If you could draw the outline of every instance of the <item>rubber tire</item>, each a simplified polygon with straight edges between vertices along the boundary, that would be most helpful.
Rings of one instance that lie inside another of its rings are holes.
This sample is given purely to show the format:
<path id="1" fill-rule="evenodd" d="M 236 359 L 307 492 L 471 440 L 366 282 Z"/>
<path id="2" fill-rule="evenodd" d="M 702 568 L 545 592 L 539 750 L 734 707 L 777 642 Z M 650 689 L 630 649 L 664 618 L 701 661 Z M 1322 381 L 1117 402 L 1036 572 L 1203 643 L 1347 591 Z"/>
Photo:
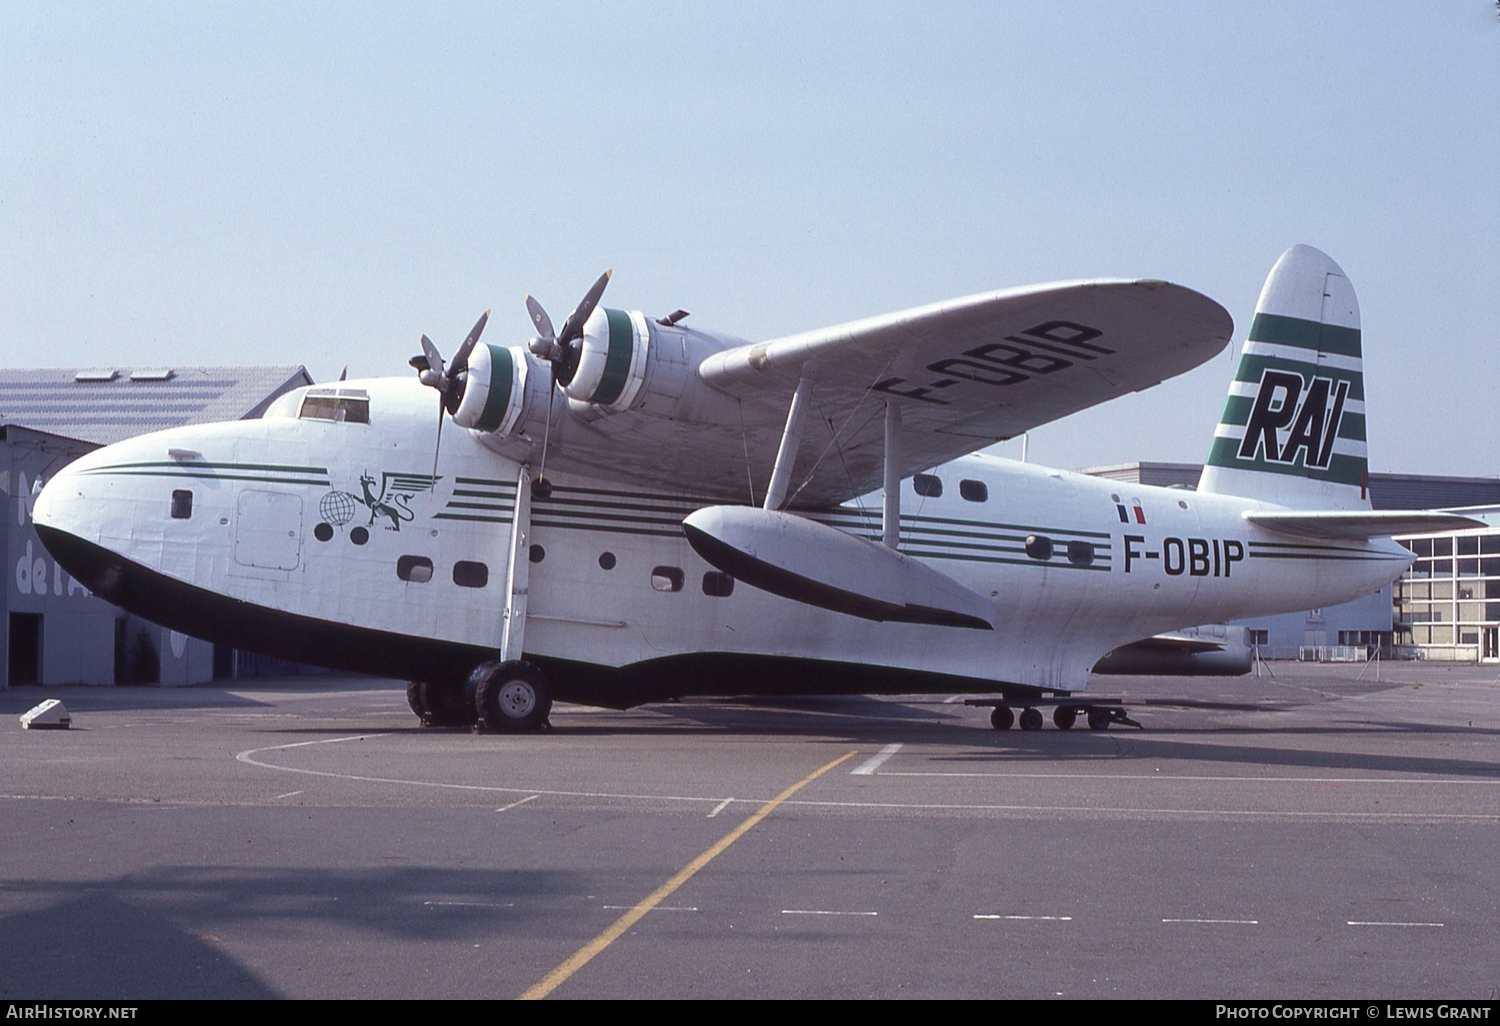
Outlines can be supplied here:
<path id="1" fill-rule="evenodd" d="M 424 703 L 429 711 L 427 722 L 433 726 L 471 726 L 476 720 L 473 705 L 465 700 L 463 687 L 422 681 L 421 688 Z"/>
<path id="2" fill-rule="evenodd" d="M 1014 722 L 1014 714 L 1010 708 L 1002 706 L 995 706 L 992 711 L 990 719 L 992 727 L 997 730 L 1009 730 Z"/>
<path id="3" fill-rule="evenodd" d="M 1054 711 L 1053 718 L 1055 726 L 1061 730 L 1068 730 L 1072 728 L 1076 721 L 1078 711 L 1076 707 L 1059 705 Z"/>
<path id="4" fill-rule="evenodd" d="M 473 696 L 473 706 L 478 720 L 492 731 L 523 732 L 538 730 L 547 722 L 552 704 L 551 689 L 542 671 L 532 664 L 520 660 L 505 662 L 492 660 L 482 664 L 472 672 L 466 686 L 466 693 Z"/>
<path id="5" fill-rule="evenodd" d="M 1041 712 L 1033 708 L 1025 708 L 1019 718 L 1019 725 L 1023 731 L 1034 731 L 1042 729 L 1044 721 Z"/>
<path id="6" fill-rule="evenodd" d="M 423 725 L 427 725 L 428 710 L 425 705 L 424 699 L 422 695 L 421 682 L 411 681 L 407 683 L 406 693 L 407 701 L 414 714 L 422 721 Z"/>
<path id="7" fill-rule="evenodd" d="M 1086 715 L 1089 728 L 1096 731 L 1107 730 L 1112 720 L 1111 714 L 1107 709 L 1091 708 Z"/>
<path id="8" fill-rule="evenodd" d="M 475 721 L 472 704 L 465 701 L 463 688 L 429 682 L 413 681 L 407 685 L 407 701 L 424 726 L 448 727 L 472 725 Z"/>

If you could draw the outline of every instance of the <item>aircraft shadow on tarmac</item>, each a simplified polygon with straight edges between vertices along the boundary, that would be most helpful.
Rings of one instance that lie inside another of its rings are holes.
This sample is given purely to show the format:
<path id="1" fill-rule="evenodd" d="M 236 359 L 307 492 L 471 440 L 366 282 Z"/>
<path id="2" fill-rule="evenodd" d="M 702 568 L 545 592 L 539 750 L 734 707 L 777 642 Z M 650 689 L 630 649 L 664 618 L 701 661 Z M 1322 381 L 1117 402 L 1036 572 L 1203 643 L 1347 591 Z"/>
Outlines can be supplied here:
<path id="1" fill-rule="evenodd" d="M 433 865 L 371 870 L 284 868 L 163 867 L 109 880 L 11 880 L 0 883 L 0 898 L 20 897 L 30 908 L 0 918 L 0 998 L 55 999 L 272 998 L 285 996 L 257 972 L 229 955 L 211 930 L 225 933 L 241 946 L 248 940 L 263 958 L 268 948 L 283 948 L 275 936 L 301 937 L 289 950 L 312 952 L 305 939 L 310 934 L 366 935 L 374 944 L 493 940 L 497 934 L 544 935 L 560 901 L 576 903 L 579 913 L 596 913 L 598 904 L 581 901 L 591 882 L 566 871 L 456 869 Z M 332 980 L 317 978 L 318 965 L 288 965 L 296 956 L 273 957 L 282 968 L 307 973 L 308 991 L 327 993 L 330 985 L 349 987 L 333 967 L 320 967 Z"/>

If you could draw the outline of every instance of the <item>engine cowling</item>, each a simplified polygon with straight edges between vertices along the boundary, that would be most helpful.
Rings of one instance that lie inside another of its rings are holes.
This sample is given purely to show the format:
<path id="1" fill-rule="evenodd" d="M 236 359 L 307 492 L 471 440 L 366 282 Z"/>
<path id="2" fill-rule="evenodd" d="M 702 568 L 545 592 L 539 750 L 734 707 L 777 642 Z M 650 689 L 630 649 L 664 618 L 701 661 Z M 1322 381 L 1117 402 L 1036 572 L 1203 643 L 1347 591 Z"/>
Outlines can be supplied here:
<path id="1" fill-rule="evenodd" d="M 558 380 L 569 398 L 615 411 L 629 410 L 638 397 L 647 375 L 652 333 L 644 314 L 638 311 L 622 311 L 598 307 L 585 323 L 582 337 L 579 341 L 576 368 L 566 381 L 561 374 Z"/>
<path id="2" fill-rule="evenodd" d="M 518 346 L 509 348 L 481 343 L 474 348 L 469 357 L 462 397 L 452 419 L 458 426 L 504 436 L 510 433 L 522 416 L 526 402 L 530 372 L 530 363 L 526 351 Z"/>

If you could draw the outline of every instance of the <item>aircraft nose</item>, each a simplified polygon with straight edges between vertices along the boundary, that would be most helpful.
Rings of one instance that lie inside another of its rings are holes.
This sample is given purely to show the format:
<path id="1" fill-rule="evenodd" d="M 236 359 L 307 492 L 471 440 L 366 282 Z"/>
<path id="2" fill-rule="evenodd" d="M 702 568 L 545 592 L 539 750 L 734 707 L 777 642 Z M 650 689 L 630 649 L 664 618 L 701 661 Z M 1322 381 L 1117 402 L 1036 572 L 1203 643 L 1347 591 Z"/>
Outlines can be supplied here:
<path id="1" fill-rule="evenodd" d="M 30 518 L 35 524 L 46 528 L 76 533 L 81 504 L 72 500 L 84 498 L 79 471 L 79 460 L 55 472 L 50 479 L 40 478 L 37 484 L 45 483 L 38 494 L 34 484 Z"/>
<path id="2" fill-rule="evenodd" d="M 31 522 L 44 531 L 64 531 L 96 542 L 99 534 L 99 496 L 92 493 L 96 490 L 89 478 L 89 467 L 99 462 L 99 455 L 109 450 L 101 449 L 64 466 L 48 478 L 43 475 L 44 485 L 31 502 Z"/>

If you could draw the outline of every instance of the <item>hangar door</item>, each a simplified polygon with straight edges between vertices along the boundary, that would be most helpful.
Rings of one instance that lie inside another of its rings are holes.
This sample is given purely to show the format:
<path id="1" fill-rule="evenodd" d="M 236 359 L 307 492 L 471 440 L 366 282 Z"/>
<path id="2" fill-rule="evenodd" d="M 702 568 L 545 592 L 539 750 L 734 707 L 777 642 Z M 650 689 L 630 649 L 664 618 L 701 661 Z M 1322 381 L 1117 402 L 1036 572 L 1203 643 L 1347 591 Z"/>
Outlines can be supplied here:
<path id="1" fill-rule="evenodd" d="M 239 565 L 273 570 L 294 570 L 299 565 L 302 523 L 302 499 L 297 495 L 268 491 L 249 490 L 239 493 L 235 532 L 234 558 Z"/>

